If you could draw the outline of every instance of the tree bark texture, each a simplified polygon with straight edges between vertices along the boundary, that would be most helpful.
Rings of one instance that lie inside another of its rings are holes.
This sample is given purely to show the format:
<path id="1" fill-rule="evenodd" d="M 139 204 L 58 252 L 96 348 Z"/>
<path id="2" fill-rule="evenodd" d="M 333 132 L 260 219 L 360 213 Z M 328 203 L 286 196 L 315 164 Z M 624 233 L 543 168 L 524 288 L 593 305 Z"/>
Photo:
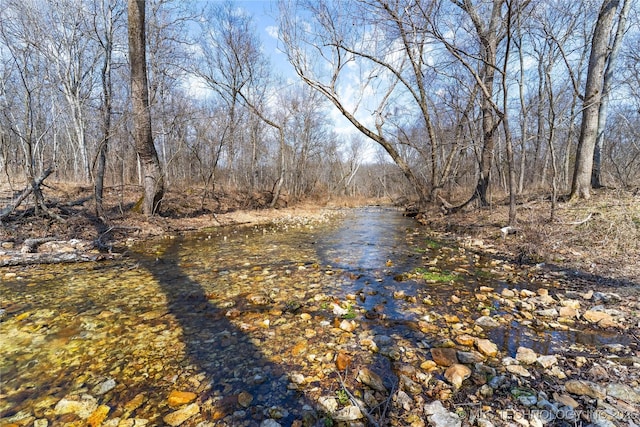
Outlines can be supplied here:
<path id="1" fill-rule="evenodd" d="M 129 51 L 131 71 L 131 94 L 133 111 L 134 133 L 136 150 L 139 157 L 142 171 L 142 182 L 144 190 L 143 214 L 151 216 L 159 211 L 164 192 L 164 179 L 152 136 L 151 117 L 149 107 L 149 99 L 146 60 L 145 13 L 145 0 L 128 0 L 128 23 Z"/>
<path id="2" fill-rule="evenodd" d="M 598 15 L 593 36 L 587 75 L 583 108 L 581 128 L 576 157 L 576 164 L 573 177 L 570 199 L 576 199 L 581 198 L 588 199 L 590 195 L 593 160 L 598 128 L 598 119 L 603 90 L 604 74 L 608 52 L 611 31 L 619 0 L 604 0 Z"/>
<path id="3" fill-rule="evenodd" d="M 618 21 L 617 28 L 611 51 L 607 56 L 606 67 L 604 75 L 602 98 L 599 110 L 597 134 L 593 160 L 593 168 L 591 180 L 592 188 L 600 188 L 603 186 L 601 173 L 602 167 L 602 153 L 605 139 L 604 135 L 608 114 L 609 96 L 613 84 L 614 70 L 621 47 L 626 27 L 627 17 L 631 7 L 631 0 L 624 0 Z"/>

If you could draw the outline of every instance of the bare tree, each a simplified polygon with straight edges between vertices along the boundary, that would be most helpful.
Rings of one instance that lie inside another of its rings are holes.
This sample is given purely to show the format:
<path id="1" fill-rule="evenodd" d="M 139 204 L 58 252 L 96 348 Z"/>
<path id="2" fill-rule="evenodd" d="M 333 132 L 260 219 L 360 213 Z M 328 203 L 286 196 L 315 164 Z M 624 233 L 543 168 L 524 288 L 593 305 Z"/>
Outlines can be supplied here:
<path id="1" fill-rule="evenodd" d="M 116 41 L 116 30 L 119 22 L 124 13 L 124 8 L 120 6 L 119 2 L 112 0 L 102 0 L 94 3 L 94 35 L 97 39 L 102 53 L 102 61 L 101 74 L 102 92 L 101 96 L 102 130 L 97 150 L 96 159 L 94 163 L 94 191 L 96 215 L 100 217 L 104 215 L 103 200 L 107 155 L 112 135 L 112 121 L 113 99 L 112 59 Z"/>
<path id="2" fill-rule="evenodd" d="M 578 147 L 570 197 L 572 199 L 583 198 L 588 199 L 590 194 L 593 160 L 598 128 L 598 119 L 604 82 L 604 75 L 611 32 L 617 8 L 620 0 L 604 0 L 600 9 L 595 26 L 592 42 L 586 83 L 580 135 L 578 142 Z"/>
<path id="3" fill-rule="evenodd" d="M 427 13 L 420 2 L 406 8 L 399 4 L 381 1 L 333 2 L 307 2 L 306 7 L 314 18 L 312 28 L 305 28 L 309 23 L 296 20 L 294 3 L 280 2 L 281 35 L 289 60 L 302 80 L 307 84 L 325 96 L 357 130 L 380 145 L 390 156 L 414 188 L 421 202 L 425 202 L 430 199 L 429 184 L 410 164 L 400 151 L 397 140 L 398 118 L 412 116 L 417 110 L 424 121 L 431 144 L 432 165 L 436 154 L 434 130 L 429 109 L 429 91 L 424 76 L 428 55 L 427 40 L 420 17 Z M 361 76 L 354 89 L 346 81 L 354 70 Z M 402 112 L 395 102 L 401 99 L 407 103 Z"/>
<path id="4" fill-rule="evenodd" d="M 602 168 L 602 152 L 605 139 L 605 133 L 610 95 L 612 88 L 615 73 L 614 73 L 627 25 L 626 25 L 632 2 L 629 0 L 623 0 L 623 4 L 619 14 L 616 33 L 614 37 L 611 49 L 607 56 L 602 93 L 602 97 L 598 113 L 598 123 L 596 141 L 594 151 L 593 166 L 591 180 L 591 184 L 593 188 L 600 188 L 602 184 L 601 172 Z"/>
<path id="5" fill-rule="evenodd" d="M 140 159 L 143 178 L 144 198 L 142 206 L 145 215 L 151 216 L 159 211 L 164 192 L 164 179 L 152 137 L 151 117 L 149 109 L 149 95 L 147 83 L 146 50 L 145 23 L 145 0 L 128 0 L 129 55 L 131 74 L 131 94 L 133 110 L 134 136 L 138 155 Z"/>

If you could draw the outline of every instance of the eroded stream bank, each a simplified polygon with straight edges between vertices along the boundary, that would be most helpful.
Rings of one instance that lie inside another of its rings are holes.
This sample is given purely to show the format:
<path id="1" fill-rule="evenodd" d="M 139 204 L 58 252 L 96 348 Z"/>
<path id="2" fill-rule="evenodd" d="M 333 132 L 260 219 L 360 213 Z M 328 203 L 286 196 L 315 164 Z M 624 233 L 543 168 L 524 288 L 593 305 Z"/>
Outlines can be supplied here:
<path id="1" fill-rule="evenodd" d="M 425 230 L 393 209 L 371 208 L 350 211 L 339 219 L 311 222 L 294 220 L 273 226 L 219 229 L 182 238 L 154 240 L 132 248 L 127 259 L 114 262 L 2 269 L 0 289 L 1 378 L 0 421 L 3 425 L 133 426 L 154 425 L 214 426 L 219 425 L 327 425 L 331 423 L 397 425 L 507 424 L 515 416 L 522 423 L 623 423 L 637 421 L 640 402 L 637 336 L 639 306 L 637 300 L 572 282 L 570 273 L 535 266 L 516 266 L 492 253 L 490 245 L 476 241 L 456 245 L 436 240 Z"/>

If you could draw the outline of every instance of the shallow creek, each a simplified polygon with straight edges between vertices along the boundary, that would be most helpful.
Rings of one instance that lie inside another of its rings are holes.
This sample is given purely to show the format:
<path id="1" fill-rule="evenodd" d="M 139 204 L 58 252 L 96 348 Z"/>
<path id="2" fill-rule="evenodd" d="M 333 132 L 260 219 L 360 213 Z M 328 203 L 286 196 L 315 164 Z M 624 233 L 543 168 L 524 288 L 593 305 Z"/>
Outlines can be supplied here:
<path id="1" fill-rule="evenodd" d="M 98 425 L 131 426 L 164 424 L 162 419 L 182 406 L 169 396 L 179 390 L 195 410 L 177 425 L 255 425 L 270 417 L 283 425 L 318 417 L 318 398 L 335 394 L 341 385 L 336 375 L 335 358 L 340 353 L 348 354 L 352 365 L 374 367 L 390 390 L 397 379 L 391 360 L 418 366 L 429 357 L 429 348 L 449 339 L 453 330 L 481 333 L 499 346 L 503 354 L 513 356 L 518 346 L 528 346 L 543 355 L 570 348 L 585 352 L 601 345 L 620 343 L 621 336 L 566 328 L 551 329 L 514 317 L 493 299 L 484 306 L 473 298 L 482 286 L 536 290 L 540 286 L 553 286 L 554 280 L 535 267 L 502 268 L 505 262 L 471 250 L 429 240 L 425 231 L 396 210 L 384 208 L 356 209 L 326 223 L 296 223 L 274 226 L 223 228 L 184 237 L 160 239 L 132 247 L 124 260 L 95 263 L 0 269 L 0 424 L 37 425 Z M 483 310 L 499 318 L 504 311 L 507 321 L 495 328 L 474 330 L 473 325 Z M 72 409 L 64 409 L 62 402 L 71 402 Z"/>

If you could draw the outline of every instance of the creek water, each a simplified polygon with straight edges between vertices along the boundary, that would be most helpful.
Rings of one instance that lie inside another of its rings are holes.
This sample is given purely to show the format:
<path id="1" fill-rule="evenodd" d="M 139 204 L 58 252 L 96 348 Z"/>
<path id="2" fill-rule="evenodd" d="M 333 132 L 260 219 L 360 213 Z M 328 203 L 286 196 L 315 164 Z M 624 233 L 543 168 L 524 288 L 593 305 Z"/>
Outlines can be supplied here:
<path id="1" fill-rule="evenodd" d="M 108 408 L 104 425 L 158 425 L 166 415 L 176 410 L 167 399 L 172 391 L 194 391 L 200 412 L 181 425 L 195 425 L 200 422 L 224 425 L 255 425 L 265 418 L 275 418 L 285 426 L 315 410 L 318 398 L 337 389 L 334 356 L 341 351 L 388 374 L 384 381 L 393 381 L 389 360 L 400 360 L 417 366 L 429 357 L 428 348 L 450 338 L 456 329 L 472 331 L 479 309 L 488 309 L 498 318 L 504 310 L 497 302 L 481 308 L 474 297 L 480 287 L 535 289 L 553 282 L 533 267 L 500 269 L 501 262 L 488 255 L 430 239 L 425 230 L 393 208 L 356 209 L 325 223 L 297 223 L 252 227 L 222 228 L 183 237 L 157 239 L 131 248 L 126 258 L 119 261 L 0 269 L 0 420 L 28 426 L 45 419 L 54 425 L 75 425 L 105 404 Z M 483 332 L 509 356 L 522 344 L 546 355 L 578 344 L 582 350 L 619 342 L 623 338 L 602 332 L 546 329 L 514 319 Z M 341 320 L 353 321 L 353 332 L 340 327 Z M 76 402 L 75 409 L 65 409 L 61 402 Z M 450 303 L 454 294 L 462 303 Z"/>

